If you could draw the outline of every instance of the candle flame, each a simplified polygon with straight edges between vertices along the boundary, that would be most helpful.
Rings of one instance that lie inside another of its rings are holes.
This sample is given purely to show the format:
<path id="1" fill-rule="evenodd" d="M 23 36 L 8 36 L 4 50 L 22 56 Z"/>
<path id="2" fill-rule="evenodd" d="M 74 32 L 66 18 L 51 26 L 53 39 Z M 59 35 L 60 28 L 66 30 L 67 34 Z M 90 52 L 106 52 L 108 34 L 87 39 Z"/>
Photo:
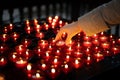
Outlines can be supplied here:
<path id="1" fill-rule="evenodd" d="M 47 65 L 43 63 L 42 66 L 43 67 L 45 68 L 46 66 Z"/>
<path id="2" fill-rule="evenodd" d="M 27 66 L 27 70 L 29 70 L 29 72 L 32 68 L 31 64 L 28 64 Z"/>
<path id="3" fill-rule="evenodd" d="M 66 70 L 68 68 L 68 64 L 65 64 L 64 68 L 65 66 Z"/>
<path id="4" fill-rule="evenodd" d="M 36 73 L 36 78 L 40 78 L 41 77 L 40 73 Z"/>
<path id="5" fill-rule="evenodd" d="M 1 58 L 0 62 L 4 62 L 4 58 Z"/>
<path id="6" fill-rule="evenodd" d="M 51 73 L 55 73 L 56 71 L 53 67 L 51 70 Z"/>

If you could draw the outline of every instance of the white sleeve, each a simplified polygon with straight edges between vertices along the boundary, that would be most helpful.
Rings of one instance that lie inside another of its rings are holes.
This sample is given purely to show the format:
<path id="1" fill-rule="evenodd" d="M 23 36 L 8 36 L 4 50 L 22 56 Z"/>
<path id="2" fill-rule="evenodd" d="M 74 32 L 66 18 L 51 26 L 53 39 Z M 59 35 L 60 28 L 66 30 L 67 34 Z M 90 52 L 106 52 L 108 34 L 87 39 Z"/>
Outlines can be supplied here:
<path id="1" fill-rule="evenodd" d="M 120 0 L 113 0 L 108 3 L 102 5 L 94 9 L 86 14 L 79 18 L 78 19 L 78 23 L 81 29 L 85 32 L 87 36 L 90 36 L 97 33 L 104 31 L 109 29 L 108 25 L 111 25 L 120 24 Z"/>

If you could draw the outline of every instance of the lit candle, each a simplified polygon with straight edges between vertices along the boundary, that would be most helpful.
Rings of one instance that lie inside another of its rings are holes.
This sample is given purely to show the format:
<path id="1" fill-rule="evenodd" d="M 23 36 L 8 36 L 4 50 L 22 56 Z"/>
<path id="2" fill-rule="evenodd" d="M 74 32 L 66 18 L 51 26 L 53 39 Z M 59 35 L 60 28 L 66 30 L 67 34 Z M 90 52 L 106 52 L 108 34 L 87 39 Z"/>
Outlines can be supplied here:
<path id="1" fill-rule="evenodd" d="M 55 79 L 58 74 L 58 73 L 54 67 L 53 66 L 50 70 L 50 77 L 53 79 Z"/>
<path id="2" fill-rule="evenodd" d="M 50 55 L 50 51 L 46 51 L 45 54 L 45 60 L 48 61 L 49 61 L 49 60 L 51 56 Z"/>
<path id="3" fill-rule="evenodd" d="M 65 42 L 61 40 L 57 42 L 56 41 L 56 46 L 64 46 L 65 44 Z"/>
<path id="4" fill-rule="evenodd" d="M 42 49 L 43 47 L 43 49 L 48 47 L 48 41 L 46 40 L 40 40 L 39 42 L 38 40 L 38 44 Z"/>
<path id="5" fill-rule="evenodd" d="M 89 41 L 84 41 L 83 44 L 85 47 L 91 47 L 92 43 Z"/>
<path id="6" fill-rule="evenodd" d="M 23 59 L 21 57 L 17 60 L 16 60 L 15 64 L 16 62 L 16 67 L 21 68 L 25 67 L 27 64 L 27 60 Z"/>
<path id="7" fill-rule="evenodd" d="M 68 62 L 70 61 L 70 55 L 66 55 L 65 57 L 65 61 Z"/>
<path id="8" fill-rule="evenodd" d="M 81 61 L 80 63 L 81 58 L 77 58 L 74 60 L 74 64 L 73 62 L 75 69 L 76 67 L 76 69 L 81 67 Z"/>
<path id="9" fill-rule="evenodd" d="M 82 53 L 79 51 L 75 51 L 74 53 L 75 57 L 82 57 L 83 53 Z"/>
<path id="10" fill-rule="evenodd" d="M 32 72 L 32 64 L 30 63 L 28 63 L 26 69 L 27 67 L 27 72 L 28 74 Z"/>
<path id="11" fill-rule="evenodd" d="M 120 47 L 116 47 L 118 46 L 114 47 L 116 46 L 112 47 L 112 52 L 115 54 L 120 53 Z"/>
<path id="12" fill-rule="evenodd" d="M 48 18 L 48 22 L 51 23 L 52 23 L 52 17 L 49 16 Z"/>
<path id="13" fill-rule="evenodd" d="M 16 49 L 17 53 L 21 54 L 25 52 L 26 51 L 26 47 L 22 45 L 18 45 L 17 47 L 16 45 Z"/>
<path id="14" fill-rule="evenodd" d="M 34 19 L 34 25 L 36 26 L 38 24 L 38 20 L 36 19 Z"/>
<path id="15" fill-rule="evenodd" d="M 18 34 L 15 32 L 14 32 L 11 37 L 12 37 L 15 42 L 19 37 L 19 34 Z"/>
<path id="16" fill-rule="evenodd" d="M 89 56 L 88 55 L 86 61 L 87 65 L 90 65 L 91 63 L 91 57 Z"/>
<path id="17" fill-rule="evenodd" d="M 8 34 L 2 34 L 1 40 L 4 42 L 6 42 L 7 41 L 9 37 Z"/>
<path id="18" fill-rule="evenodd" d="M 93 39 L 97 39 L 98 37 L 97 33 L 96 35 L 95 33 L 92 37 Z"/>
<path id="19" fill-rule="evenodd" d="M 48 30 L 49 29 L 49 25 L 47 24 L 45 24 L 45 30 Z"/>
<path id="20" fill-rule="evenodd" d="M 32 30 L 33 29 L 29 26 L 24 27 L 26 28 L 25 31 L 26 29 L 26 33 L 30 34 Z"/>
<path id="21" fill-rule="evenodd" d="M 13 29 L 13 24 L 11 22 L 9 25 L 9 30 L 12 31 Z"/>
<path id="22" fill-rule="evenodd" d="M 8 32 L 8 28 L 6 27 L 4 27 L 3 31 L 6 35 Z"/>
<path id="23" fill-rule="evenodd" d="M 95 39 L 91 42 L 95 45 L 99 45 L 101 43 L 96 39 Z"/>
<path id="24" fill-rule="evenodd" d="M 99 52 L 95 54 L 94 55 L 97 62 L 101 61 L 104 57 L 102 53 L 101 55 Z"/>
<path id="25" fill-rule="evenodd" d="M 17 52 L 13 52 L 10 57 L 10 58 L 12 62 L 16 62 L 16 61 L 18 57 L 18 56 Z"/>
<path id="26" fill-rule="evenodd" d="M 3 57 L 0 57 L 0 66 L 5 66 L 7 64 L 7 60 Z"/>
<path id="27" fill-rule="evenodd" d="M 73 51 L 73 50 L 72 46 L 69 46 L 67 50 L 68 53 Z"/>
<path id="28" fill-rule="evenodd" d="M 29 39 L 25 39 L 27 38 L 23 39 L 22 44 L 24 46 L 27 48 L 31 43 L 31 40 Z"/>
<path id="29" fill-rule="evenodd" d="M 29 20 L 26 20 L 25 24 L 27 25 L 25 26 L 29 26 L 30 24 Z"/>
<path id="30" fill-rule="evenodd" d="M 37 32 L 36 35 L 37 38 L 43 39 L 45 36 L 46 35 L 42 32 Z"/>
<path id="31" fill-rule="evenodd" d="M 62 64 L 62 69 L 65 74 L 66 74 L 70 71 L 70 67 L 69 67 L 68 63 L 64 62 L 63 66 Z"/>
<path id="32" fill-rule="evenodd" d="M 6 49 L 7 48 L 3 45 L 0 45 L 0 53 L 3 53 Z"/>
<path id="33" fill-rule="evenodd" d="M 45 80 L 44 76 L 40 73 L 42 71 L 38 70 L 37 70 L 35 74 L 32 75 L 32 80 Z"/>
<path id="34" fill-rule="evenodd" d="M 40 25 L 36 25 L 35 28 L 36 32 L 39 33 L 41 29 L 41 26 Z"/>
<path id="35" fill-rule="evenodd" d="M 84 36 L 84 41 L 90 41 L 92 39 L 90 37 L 86 36 Z"/>
<path id="36" fill-rule="evenodd" d="M 101 36 L 100 39 L 100 41 L 105 42 L 109 39 L 105 36 Z"/>
<path id="37" fill-rule="evenodd" d="M 102 48 L 107 49 L 111 46 L 110 45 L 109 43 L 103 43 L 101 44 Z"/>
<path id="38" fill-rule="evenodd" d="M 41 68 L 44 72 L 47 68 L 47 65 L 44 63 L 42 63 Z"/>

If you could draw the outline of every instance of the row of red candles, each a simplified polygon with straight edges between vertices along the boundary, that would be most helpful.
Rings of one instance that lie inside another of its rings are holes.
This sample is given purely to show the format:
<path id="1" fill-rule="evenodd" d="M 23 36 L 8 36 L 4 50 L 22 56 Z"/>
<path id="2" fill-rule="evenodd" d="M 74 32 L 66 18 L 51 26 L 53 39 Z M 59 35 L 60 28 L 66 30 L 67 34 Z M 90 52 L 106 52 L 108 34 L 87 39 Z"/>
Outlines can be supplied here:
<path id="1" fill-rule="evenodd" d="M 28 49 L 28 47 L 31 43 L 31 40 L 29 39 L 24 39 L 23 42 L 22 42 L 13 49 L 9 48 L 5 43 L 9 37 L 5 37 L 3 36 L 1 39 L 2 44 L 0 46 L 0 66 L 4 66 L 7 64 L 7 60 L 9 60 L 15 63 L 16 67 L 21 68 L 23 68 L 28 76 L 30 78 L 33 80 L 44 80 L 44 74 L 49 74 L 51 78 L 54 78 L 63 71 L 64 73 L 68 73 L 70 71 L 74 68 L 79 68 L 83 66 L 85 63 L 85 65 L 89 65 L 95 62 L 98 62 L 102 60 L 107 56 L 111 56 L 120 53 L 120 39 L 112 35 L 107 35 L 103 32 L 101 32 L 101 33 L 93 35 L 94 36 L 88 37 L 81 33 L 77 34 L 73 40 L 73 42 L 72 40 L 69 46 L 66 46 L 64 42 L 65 41 L 62 41 L 54 42 L 54 38 L 49 40 L 44 40 L 41 38 L 45 37 L 43 33 L 38 36 L 35 37 L 39 38 L 39 40 L 36 47 L 32 50 Z M 48 22 L 50 22 L 46 25 L 50 27 L 48 28 L 44 27 L 46 28 L 43 29 L 48 30 L 51 26 L 54 31 L 55 28 L 55 33 L 61 27 L 62 27 L 64 22 L 61 20 L 56 16 L 54 19 L 51 17 L 48 18 Z M 14 26 L 10 24 L 9 29 L 5 27 L 3 30 L 3 31 L 2 35 L 8 35 L 8 34 L 10 31 L 15 34 L 17 32 L 14 32 L 12 31 L 13 27 Z M 29 63 L 29 59 L 33 57 L 35 55 L 37 55 L 40 59 L 35 65 L 33 64 Z M 29 21 L 26 21 L 26 23 L 25 32 L 30 35 L 31 29 L 29 28 L 30 26 L 31 25 Z M 9 38 L 13 38 L 13 41 L 14 39 L 16 44 L 18 42 L 16 41 L 19 37 L 20 34 L 16 34 L 17 35 Z M 9 56 L 10 59 L 6 59 L 6 56 L 1 56 L 7 52 L 8 50 L 10 51 Z M 41 33 L 41 30 L 44 30 L 37 26 L 35 27 L 39 30 L 34 31 L 37 33 Z M 37 25 L 42 26 L 46 24 L 40 25 L 39 25 L 37 20 L 34 20 L 34 25 Z M 63 38 L 67 35 L 63 33 Z M 59 25 L 56 30 L 56 24 L 57 26 Z M 35 70 L 34 67 L 34 65 L 35 66 Z"/>

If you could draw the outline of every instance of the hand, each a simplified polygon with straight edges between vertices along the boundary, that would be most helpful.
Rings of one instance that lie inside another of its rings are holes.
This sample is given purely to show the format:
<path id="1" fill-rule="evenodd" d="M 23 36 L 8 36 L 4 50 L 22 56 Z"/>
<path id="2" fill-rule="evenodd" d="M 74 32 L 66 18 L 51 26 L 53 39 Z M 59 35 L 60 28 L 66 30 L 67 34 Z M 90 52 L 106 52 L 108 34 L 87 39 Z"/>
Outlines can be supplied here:
<path id="1" fill-rule="evenodd" d="M 60 40 L 62 40 L 62 35 L 64 32 L 67 33 L 67 37 L 65 41 L 65 43 L 67 46 L 70 42 L 73 36 L 74 36 L 81 31 L 80 26 L 79 28 L 78 22 L 73 22 L 70 24 L 68 24 L 62 27 L 56 36 L 55 41 Z"/>

